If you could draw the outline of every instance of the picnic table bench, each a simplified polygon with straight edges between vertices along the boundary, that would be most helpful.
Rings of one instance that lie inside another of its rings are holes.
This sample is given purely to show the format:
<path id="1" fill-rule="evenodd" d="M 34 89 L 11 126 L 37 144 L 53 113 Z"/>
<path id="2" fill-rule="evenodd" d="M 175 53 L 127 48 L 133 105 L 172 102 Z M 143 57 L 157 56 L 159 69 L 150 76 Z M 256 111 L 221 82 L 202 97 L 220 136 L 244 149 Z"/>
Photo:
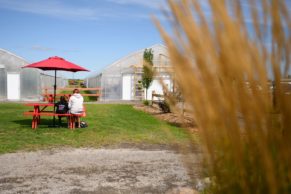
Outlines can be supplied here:
<path id="1" fill-rule="evenodd" d="M 80 91 L 95 91 L 95 93 L 89 93 L 91 94 L 86 93 L 82 93 L 82 96 L 95 97 L 98 102 L 98 99 L 101 95 L 101 90 L 103 90 L 99 87 L 95 88 L 57 88 L 57 91 L 61 93 L 59 93 L 55 94 L 56 97 L 65 96 L 68 100 L 72 94 L 70 93 L 63 93 L 61 92 L 68 91 L 72 92 L 74 89 L 78 89 Z M 51 102 L 53 102 L 53 98 L 54 94 L 52 93 L 53 89 L 54 88 L 43 88 L 44 92 L 42 95 L 44 97 L 44 101 Z"/>
<path id="2" fill-rule="evenodd" d="M 67 117 L 68 119 L 68 126 L 70 129 L 74 129 L 75 127 L 75 117 L 84 117 L 86 116 L 86 112 L 85 107 L 83 113 L 81 114 L 63 113 L 65 114 L 56 113 L 53 111 L 45 111 L 46 108 L 50 106 L 52 107 L 56 106 L 52 103 L 31 103 L 27 104 L 24 105 L 28 106 L 33 106 L 34 108 L 34 110 L 25 112 L 22 114 L 25 116 L 32 116 L 32 129 L 36 129 L 39 124 L 40 124 L 41 118 L 42 116 L 46 116 L 51 117 L 60 116 Z M 40 107 L 43 107 L 41 110 Z"/>
<path id="3" fill-rule="evenodd" d="M 160 102 L 164 100 L 164 95 L 155 93 L 154 91 L 152 94 L 152 99 L 151 97 L 152 104 L 159 104 Z"/>

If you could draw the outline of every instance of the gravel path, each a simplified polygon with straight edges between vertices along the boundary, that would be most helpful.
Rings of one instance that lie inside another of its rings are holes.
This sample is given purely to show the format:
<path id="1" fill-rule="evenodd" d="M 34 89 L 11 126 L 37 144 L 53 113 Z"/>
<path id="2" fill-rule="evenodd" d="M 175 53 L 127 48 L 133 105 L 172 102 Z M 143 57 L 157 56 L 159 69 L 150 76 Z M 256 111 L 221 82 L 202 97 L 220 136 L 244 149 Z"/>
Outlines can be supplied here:
<path id="1" fill-rule="evenodd" d="M 179 193 L 176 188 L 189 188 L 191 184 L 187 171 L 183 166 L 180 155 L 175 152 L 168 150 L 151 150 L 129 149 L 73 149 L 65 148 L 63 149 L 57 149 L 33 152 L 23 152 L 0 155 L 0 193 L 98 193 L 102 194 L 127 193 Z M 199 163 L 197 157 L 193 157 L 193 164 Z"/>

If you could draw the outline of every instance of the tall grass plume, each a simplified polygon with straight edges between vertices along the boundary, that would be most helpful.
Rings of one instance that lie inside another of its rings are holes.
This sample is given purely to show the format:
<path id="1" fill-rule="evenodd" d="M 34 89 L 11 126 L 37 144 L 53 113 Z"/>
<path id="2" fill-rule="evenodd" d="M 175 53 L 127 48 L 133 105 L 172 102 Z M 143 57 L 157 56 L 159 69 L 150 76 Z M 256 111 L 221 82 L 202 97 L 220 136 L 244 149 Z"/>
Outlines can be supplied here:
<path id="1" fill-rule="evenodd" d="M 290 34 L 291 24 L 291 16 L 284 0 L 251 0 L 247 1 L 205 0 L 201 1 L 197 0 L 169 0 L 173 33 L 169 34 L 157 23 L 169 51 L 170 58 L 174 69 L 175 79 L 192 114 L 200 130 L 203 141 L 203 145 L 208 172 L 214 183 L 210 189 L 214 193 L 269 193 L 273 194 L 282 193 L 291 193 L 291 100 L 282 86 L 281 81 L 287 76 L 289 71 L 291 42 Z M 210 11 L 205 14 L 204 7 L 206 3 Z"/>

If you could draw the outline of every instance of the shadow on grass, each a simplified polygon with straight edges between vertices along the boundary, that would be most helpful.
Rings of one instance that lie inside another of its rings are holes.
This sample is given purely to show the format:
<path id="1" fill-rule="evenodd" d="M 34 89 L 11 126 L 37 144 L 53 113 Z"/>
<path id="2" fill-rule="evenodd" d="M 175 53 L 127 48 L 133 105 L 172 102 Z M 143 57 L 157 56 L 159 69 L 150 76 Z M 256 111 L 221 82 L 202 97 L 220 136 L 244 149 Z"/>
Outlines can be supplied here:
<path id="1" fill-rule="evenodd" d="M 197 128 L 197 125 L 193 123 L 180 123 L 174 122 L 166 121 L 166 123 L 172 126 L 182 128 Z"/>
<path id="2" fill-rule="evenodd" d="M 17 124 L 21 126 L 22 127 L 26 127 L 31 128 L 32 124 L 32 119 L 22 119 L 18 120 L 13 120 L 12 122 Z M 41 121 L 39 125 L 41 126 L 45 126 L 47 127 L 53 124 L 53 119 L 41 119 Z M 67 127 L 67 125 L 63 120 L 62 125 L 66 125 Z M 58 124 L 58 119 L 57 117 L 55 123 Z"/>

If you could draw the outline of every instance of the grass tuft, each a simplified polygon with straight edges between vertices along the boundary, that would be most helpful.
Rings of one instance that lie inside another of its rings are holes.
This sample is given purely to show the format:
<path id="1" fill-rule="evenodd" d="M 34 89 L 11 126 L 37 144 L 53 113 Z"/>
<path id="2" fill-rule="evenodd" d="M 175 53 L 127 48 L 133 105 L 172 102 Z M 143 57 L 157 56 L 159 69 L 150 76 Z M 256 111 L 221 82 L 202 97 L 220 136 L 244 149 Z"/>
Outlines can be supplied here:
<path id="1" fill-rule="evenodd" d="M 281 79 L 286 77 L 289 71 L 291 42 L 290 34 L 291 24 L 291 18 L 285 0 L 259 0 L 247 1 L 250 5 L 246 6 L 246 2 L 238 1 L 228 1 L 210 0 L 206 1 L 190 0 L 177 1 L 169 0 L 173 30 L 172 37 L 156 22 L 168 48 L 171 60 L 174 67 L 174 76 L 192 115 L 201 131 L 207 165 L 208 172 L 214 183 L 210 193 L 236 194 L 243 193 L 269 193 L 273 194 L 282 193 L 291 193 L 291 103 L 290 98 L 286 95 L 281 83 Z M 269 79 L 274 81 L 274 94 L 272 98 Z M 209 6 L 211 14 L 202 12 L 205 5 Z M 251 17 L 253 22 L 247 22 L 246 14 Z M 271 44 L 265 41 L 271 39 Z"/>

